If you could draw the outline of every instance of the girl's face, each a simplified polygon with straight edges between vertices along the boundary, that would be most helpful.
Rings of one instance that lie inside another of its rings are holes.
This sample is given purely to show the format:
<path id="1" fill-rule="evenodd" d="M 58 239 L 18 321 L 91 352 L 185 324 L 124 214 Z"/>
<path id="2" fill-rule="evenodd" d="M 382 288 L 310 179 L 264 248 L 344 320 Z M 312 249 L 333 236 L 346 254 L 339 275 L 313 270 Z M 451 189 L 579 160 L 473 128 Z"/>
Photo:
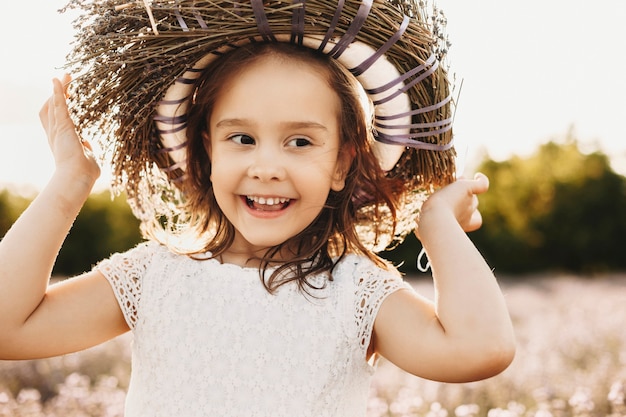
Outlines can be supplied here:
<path id="1" fill-rule="evenodd" d="M 283 57 L 266 55 L 239 72 L 223 85 L 210 115 L 207 148 L 212 165 L 211 176 L 215 198 L 224 214 L 236 229 L 235 241 L 226 253 L 236 263 L 245 262 L 251 255 L 260 256 L 269 248 L 282 243 L 305 229 L 320 213 L 331 190 L 338 191 L 342 189 L 350 161 L 340 152 L 339 99 L 325 78 L 327 72 L 319 66 L 299 63 Z"/>

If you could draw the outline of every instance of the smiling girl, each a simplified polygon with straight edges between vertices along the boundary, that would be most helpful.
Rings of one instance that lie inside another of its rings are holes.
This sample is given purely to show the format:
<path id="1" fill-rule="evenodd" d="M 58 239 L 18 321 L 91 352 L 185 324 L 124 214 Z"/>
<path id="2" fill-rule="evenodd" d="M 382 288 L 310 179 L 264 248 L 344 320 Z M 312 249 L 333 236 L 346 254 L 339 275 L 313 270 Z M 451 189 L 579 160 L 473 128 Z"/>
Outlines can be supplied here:
<path id="1" fill-rule="evenodd" d="M 172 85 L 162 77 L 147 77 L 143 89 L 122 76 L 158 71 L 154 53 L 141 69 L 128 59 L 97 88 L 89 79 L 77 78 L 74 94 L 68 94 L 75 113 L 70 115 L 65 89 L 70 77 L 54 81 L 53 94 L 40 113 L 57 166 L 49 182 L 0 243 L 0 357 L 7 359 L 40 358 L 82 350 L 129 331 L 133 333 L 132 373 L 125 416 L 364 416 L 369 383 L 379 357 L 384 357 L 411 374 L 440 381 L 457 382 L 485 379 L 504 370 L 514 357 L 514 337 L 506 305 L 493 273 L 465 233 L 481 226 L 476 196 L 488 190 L 487 177 L 451 181 L 441 168 L 451 156 L 448 94 L 435 88 L 446 76 L 431 57 L 432 39 L 426 31 L 409 39 L 425 54 L 405 76 L 390 74 L 397 87 L 383 99 L 371 83 L 387 84 L 389 63 L 384 56 L 411 26 L 425 28 L 421 20 L 404 16 L 393 3 L 345 3 L 345 10 L 335 4 L 307 1 L 306 8 L 327 7 L 330 36 L 326 40 L 307 19 L 303 4 L 224 3 L 219 10 L 231 10 L 218 20 L 196 1 L 174 7 L 152 1 L 152 7 L 106 1 L 99 5 L 81 4 L 90 14 L 106 14 L 107 24 L 119 20 L 134 42 L 125 37 L 126 49 L 115 47 L 108 36 L 102 54 L 132 53 L 138 59 L 153 37 L 159 44 L 169 33 L 185 38 L 181 48 L 190 48 L 189 32 L 211 31 L 209 16 L 223 33 L 229 19 L 254 26 L 261 36 L 251 42 L 247 33 L 239 43 L 230 36 L 225 44 L 206 46 L 201 58 L 188 63 Z M 88 143 L 80 139 L 97 119 L 114 120 L 115 167 L 142 222 L 147 240 L 129 251 L 111 256 L 80 276 L 49 286 L 48 281 L 58 250 L 101 171 Z M 420 297 L 376 251 L 403 238 L 407 228 L 414 228 L 431 262 L 436 292 L 435 302 Z M 402 21 L 386 45 L 363 49 L 353 26 L 343 29 L 331 18 L 354 8 L 361 32 L 377 32 L 379 19 L 363 11 Z M 148 93 L 157 78 L 162 94 L 150 106 L 125 88 Z M 94 23 L 95 33 L 122 33 Z M 136 31 L 129 22 L 134 13 L 143 29 Z M 354 43 L 339 54 L 337 48 L 350 37 Z M 282 23 L 269 20 L 288 9 Z M 129 113 L 126 99 L 138 107 Z M 367 64 L 352 66 L 350 62 L 364 59 Z M 293 33 L 287 37 L 279 33 L 281 27 Z M 420 119 L 434 111 L 434 120 Z M 192 18 L 199 28 L 188 29 Z"/>

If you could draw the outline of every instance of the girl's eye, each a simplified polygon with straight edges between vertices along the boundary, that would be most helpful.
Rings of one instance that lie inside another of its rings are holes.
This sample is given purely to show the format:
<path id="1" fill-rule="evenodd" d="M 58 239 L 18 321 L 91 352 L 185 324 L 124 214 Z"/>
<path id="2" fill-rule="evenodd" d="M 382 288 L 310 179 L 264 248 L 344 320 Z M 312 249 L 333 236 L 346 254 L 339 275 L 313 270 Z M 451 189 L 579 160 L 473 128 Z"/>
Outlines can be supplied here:
<path id="1" fill-rule="evenodd" d="M 295 138 L 290 140 L 288 144 L 289 146 L 298 147 L 303 147 L 307 146 L 311 144 L 311 142 L 309 139 L 300 137 L 302 138 Z"/>
<path id="2" fill-rule="evenodd" d="M 250 136 L 245 134 L 238 134 L 236 135 L 230 136 L 229 139 L 230 140 L 238 144 L 247 145 L 253 145 L 255 144 L 255 140 Z"/>

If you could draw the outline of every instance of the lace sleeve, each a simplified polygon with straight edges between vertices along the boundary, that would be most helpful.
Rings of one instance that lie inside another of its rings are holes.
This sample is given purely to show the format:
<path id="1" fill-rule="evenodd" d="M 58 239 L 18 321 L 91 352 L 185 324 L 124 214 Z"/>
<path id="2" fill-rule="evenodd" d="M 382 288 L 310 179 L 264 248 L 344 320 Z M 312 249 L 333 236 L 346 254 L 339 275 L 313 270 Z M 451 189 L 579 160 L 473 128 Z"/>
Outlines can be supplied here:
<path id="1" fill-rule="evenodd" d="M 141 297 L 142 283 L 142 279 L 154 253 L 156 244 L 149 242 L 145 242 L 126 252 L 114 254 L 109 258 L 100 262 L 95 268 L 99 270 L 105 277 L 111 285 L 129 328 L 134 329 L 136 323 L 138 318 L 138 304 Z"/>
<path id="2" fill-rule="evenodd" d="M 380 268 L 370 263 L 360 263 L 356 268 L 354 279 L 356 284 L 356 317 L 358 333 L 358 340 L 362 351 L 366 352 L 369 346 L 372 334 L 374 322 L 380 307 L 387 296 L 396 291 L 402 289 L 412 289 L 409 283 L 405 282 L 397 271 L 393 269 L 388 271 Z"/>

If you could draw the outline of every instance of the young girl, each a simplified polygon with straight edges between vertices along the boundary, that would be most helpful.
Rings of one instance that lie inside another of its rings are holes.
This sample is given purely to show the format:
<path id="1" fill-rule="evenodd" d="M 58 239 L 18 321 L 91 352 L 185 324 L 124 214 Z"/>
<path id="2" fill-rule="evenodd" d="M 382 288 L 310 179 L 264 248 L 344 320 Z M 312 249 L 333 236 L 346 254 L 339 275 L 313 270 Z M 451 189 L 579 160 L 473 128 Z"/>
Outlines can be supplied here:
<path id="1" fill-rule="evenodd" d="M 57 166 L 49 182 L 0 243 L 0 357 L 4 359 L 42 358 L 86 349 L 130 330 L 133 334 L 132 374 L 125 416 L 364 416 L 369 383 L 378 357 L 384 357 L 411 374 L 440 381 L 461 382 L 491 377 L 506 368 L 514 354 L 514 337 L 505 302 L 492 272 L 465 233 L 481 226 L 476 196 L 488 190 L 488 180 L 482 175 L 450 182 L 449 100 L 444 72 L 430 59 L 434 44 L 420 13 L 408 19 L 391 3 L 306 3 L 280 4 L 208 3 L 121 4 L 107 1 L 83 5 L 93 18 L 78 49 L 107 51 L 106 60 L 86 54 L 81 62 L 94 67 L 71 84 L 71 115 L 66 101 L 68 78 L 53 81 L 53 94 L 40 113 Z M 115 254 L 81 276 L 48 287 L 48 281 L 58 250 L 100 172 L 90 144 L 81 139 L 95 126 L 106 127 L 104 144 L 113 144 L 115 179 L 125 187 L 136 214 L 143 220 L 147 241 L 122 254 Z M 416 294 L 394 268 L 374 253 L 400 239 L 413 227 L 430 258 L 436 291 L 434 303 Z M 392 44 L 356 34 L 380 33 L 380 18 L 390 21 Z M 399 79 L 408 88 L 393 97 L 371 87 Z M 186 51 L 198 49 L 194 31 L 204 33 L 205 48 L 192 61 Z M 240 28 L 241 38 L 226 33 L 233 22 L 255 27 L 257 35 Z M 174 79 L 161 76 L 166 66 L 184 68 Z M 325 8 L 329 23 L 320 29 L 320 10 Z M 403 74 L 400 60 L 414 66 Z M 313 26 L 308 10 L 318 10 Z M 217 46 L 217 32 L 227 39 Z M 351 38 L 339 55 L 335 49 Z M 173 50 L 181 62 L 166 57 Z M 350 20 L 339 13 L 355 13 Z"/>

